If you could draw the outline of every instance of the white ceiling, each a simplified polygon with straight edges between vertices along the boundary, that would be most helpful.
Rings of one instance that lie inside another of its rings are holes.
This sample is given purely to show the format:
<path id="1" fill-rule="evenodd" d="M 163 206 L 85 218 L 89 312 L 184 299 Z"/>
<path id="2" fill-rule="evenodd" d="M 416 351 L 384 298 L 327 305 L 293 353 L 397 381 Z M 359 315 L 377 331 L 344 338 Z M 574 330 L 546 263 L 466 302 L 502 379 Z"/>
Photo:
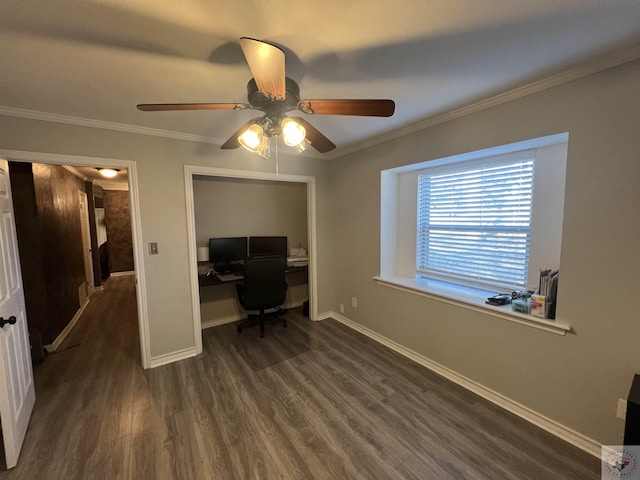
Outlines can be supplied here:
<path id="1" fill-rule="evenodd" d="M 251 111 L 141 112 L 134 107 L 139 103 L 208 102 L 244 102 L 250 73 L 236 40 L 245 35 L 274 43 L 285 49 L 287 74 L 300 84 L 302 98 L 390 98 L 396 101 L 396 113 L 391 119 L 329 116 L 305 117 L 342 149 L 458 107 L 547 76 L 602 54 L 640 43 L 640 0 L 327 0 L 323 1 L 243 0 L 230 1 L 162 0 L 3 0 L 0 4 L 0 113 L 21 115 L 41 112 L 208 137 L 207 141 L 223 143 L 245 120 L 257 115 Z"/>

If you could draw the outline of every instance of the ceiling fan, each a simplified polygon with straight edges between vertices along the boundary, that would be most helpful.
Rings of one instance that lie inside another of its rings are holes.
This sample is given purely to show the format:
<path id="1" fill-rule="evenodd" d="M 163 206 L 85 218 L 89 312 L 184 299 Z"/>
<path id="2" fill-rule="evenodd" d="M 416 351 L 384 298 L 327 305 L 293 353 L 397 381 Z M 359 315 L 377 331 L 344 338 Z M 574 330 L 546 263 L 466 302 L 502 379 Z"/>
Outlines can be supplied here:
<path id="1" fill-rule="evenodd" d="M 140 104 L 136 107 L 142 111 L 201 110 L 232 110 L 253 109 L 262 111 L 263 115 L 246 122 L 220 147 L 224 149 L 235 149 L 241 146 L 266 158 L 269 156 L 271 137 L 282 135 L 285 144 L 296 148 L 300 153 L 310 145 L 322 153 L 333 150 L 337 146 L 303 118 L 295 116 L 290 117 L 286 114 L 294 109 L 308 115 L 339 115 L 389 117 L 393 115 L 395 108 L 395 101 L 378 99 L 339 99 L 301 100 L 299 86 L 295 81 L 285 75 L 285 53 L 275 45 L 251 38 L 242 37 L 239 42 L 253 77 L 247 84 L 248 103 L 202 103 Z"/>

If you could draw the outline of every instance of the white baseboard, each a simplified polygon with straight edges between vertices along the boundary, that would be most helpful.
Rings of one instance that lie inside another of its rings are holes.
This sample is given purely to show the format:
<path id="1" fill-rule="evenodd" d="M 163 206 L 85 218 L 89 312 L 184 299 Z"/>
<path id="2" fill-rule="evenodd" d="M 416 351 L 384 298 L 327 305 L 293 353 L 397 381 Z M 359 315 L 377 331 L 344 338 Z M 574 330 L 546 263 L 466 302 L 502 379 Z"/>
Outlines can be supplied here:
<path id="1" fill-rule="evenodd" d="M 161 355 L 157 357 L 152 357 L 150 361 L 150 368 L 153 368 L 196 356 L 198 353 L 196 348 L 192 347 L 167 354 Z"/>
<path id="2" fill-rule="evenodd" d="M 71 320 L 63 330 L 52 343 L 44 346 L 44 347 L 48 353 L 52 353 L 56 351 L 60 346 L 74 327 L 78 321 L 84 311 L 90 302 L 89 297 L 80 307 Z"/>
<path id="3" fill-rule="evenodd" d="M 438 363 L 391 340 L 337 313 L 330 311 L 319 315 L 319 319 L 332 318 L 349 327 L 384 345 L 455 383 L 467 389 L 493 403 L 539 427 L 567 442 L 598 458 L 601 456 L 601 444 L 596 441 L 501 394 Z"/>
<path id="4" fill-rule="evenodd" d="M 217 319 L 208 320 L 201 323 L 202 330 L 234 322 L 239 321 L 243 318 L 240 314 L 224 317 Z"/>
<path id="5" fill-rule="evenodd" d="M 119 272 L 111 272 L 110 275 L 112 277 L 126 276 L 131 275 L 135 275 L 135 271 L 123 271 Z"/>
<path id="6" fill-rule="evenodd" d="M 201 327 L 203 330 L 206 329 L 226 324 L 236 322 L 242 320 L 246 318 L 246 314 L 242 314 L 238 313 L 238 314 L 233 315 L 216 319 L 208 320 L 201 322 Z M 288 304 L 283 306 L 283 308 L 288 309 L 297 308 L 302 306 L 302 303 L 296 303 L 292 304 Z"/>
<path id="7" fill-rule="evenodd" d="M 324 320 L 330 318 L 338 319 L 335 317 L 339 315 L 335 313 L 330 311 L 331 312 L 326 312 L 319 314 L 318 315 L 317 320 L 319 321 Z"/>

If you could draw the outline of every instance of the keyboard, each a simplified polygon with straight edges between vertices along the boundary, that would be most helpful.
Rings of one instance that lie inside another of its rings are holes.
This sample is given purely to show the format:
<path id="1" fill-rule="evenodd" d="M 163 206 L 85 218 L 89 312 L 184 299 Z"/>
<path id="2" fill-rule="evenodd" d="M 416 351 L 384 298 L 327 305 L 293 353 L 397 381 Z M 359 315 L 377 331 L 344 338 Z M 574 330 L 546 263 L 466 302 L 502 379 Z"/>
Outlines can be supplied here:
<path id="1" fill-rule="evenodd" d="M 234 273 L 218 274 L 216 275 L 219 280 L 223 282 L 230 281 L 238 280 L 244 278 L 243 272 L 232 272 Z"/>

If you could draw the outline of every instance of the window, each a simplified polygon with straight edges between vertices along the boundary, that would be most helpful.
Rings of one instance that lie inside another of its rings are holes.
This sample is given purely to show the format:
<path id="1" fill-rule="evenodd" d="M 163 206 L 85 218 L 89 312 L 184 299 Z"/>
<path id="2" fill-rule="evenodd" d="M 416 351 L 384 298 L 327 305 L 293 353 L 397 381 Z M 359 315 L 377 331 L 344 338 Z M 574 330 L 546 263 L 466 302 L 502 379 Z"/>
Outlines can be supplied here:
<path id="1" fill-rule="evenodd" d="M 527 151 L 506 159 L 502 157 L 477 160 L 432 169 L 418 176 L 417 215 L 416 270 L 418 274 L 433 278 L 483 286 L 511 289 L 527 288 L 530 250 L 533 199 L 534 163 L 535 151 Z"/>
<path id="2" fill-rule="evenodd" d="M 381 172 L 380 278 L 402 283 L 411 282 L 419 288 L 438 282 L 465 286 L 485 293 L 537 286 L 540 268 L 560 269 L 568 133 L 562 133 L 520 142 L 392 168 Z M 497 199 L 509 192 L 512 198 L 501 204 Z M 480 264 L 483 268 L 474 270 Z"/>
<path id="3" fill-rule="evenodd" d="M 380 274 L 373 279 L 380 285 L 477 311 L 558 334 L 563 335 L 572 327 L 558 320 L 552 322 L 514 312 L 507 308 L 488 307 L 485 303 L 486 297 L 516 289 L 538 287 L 540 269 L 560 269 L 566 171 L 569 133 L 560 133 L 499 146 L 400 166 L 381 171 L 380 224 Z"/>

